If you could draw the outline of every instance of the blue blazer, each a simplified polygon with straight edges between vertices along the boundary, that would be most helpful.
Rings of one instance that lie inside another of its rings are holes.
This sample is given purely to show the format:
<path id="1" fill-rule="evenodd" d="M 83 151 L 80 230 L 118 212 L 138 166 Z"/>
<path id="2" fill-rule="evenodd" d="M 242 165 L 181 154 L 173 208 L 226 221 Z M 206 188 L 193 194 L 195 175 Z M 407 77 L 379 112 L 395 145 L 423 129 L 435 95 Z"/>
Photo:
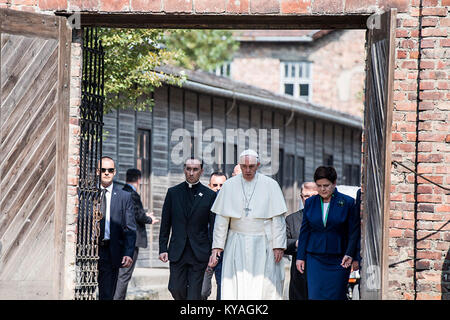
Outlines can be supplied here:
<path id="1" fill-rule="evenodd" d="M 335 189 L 330 202 L 329 211 L 326 226 L 323 225 L 320 195 L 316 195 L 307 199 L 305 205 L 303 219 L 298 242 L 297 260 L 306 260 L 306 253 L 321 254 L 348 255 L 355 259 L 356 250 L 360 232 L 360 220 L 356 211 L 355 200 L 351 197 L 340 193 Z"/>

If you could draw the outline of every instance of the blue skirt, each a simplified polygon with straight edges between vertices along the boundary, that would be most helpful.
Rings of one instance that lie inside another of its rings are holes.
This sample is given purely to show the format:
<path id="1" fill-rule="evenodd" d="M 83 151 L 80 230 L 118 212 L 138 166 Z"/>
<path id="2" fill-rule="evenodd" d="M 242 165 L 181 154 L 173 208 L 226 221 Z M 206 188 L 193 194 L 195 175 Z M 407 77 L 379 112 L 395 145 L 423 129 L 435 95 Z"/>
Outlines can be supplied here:
<path id="1" fill-rule="evenodd" d="M 343 256 L 339 255 L 328 255 L 307 253 L 306 262 L 306 270 L 308 289 L 308 298 L 311 300 L 346 300 L 347 287 L 350 273 L 350 267 L 346 269 L 341 266 Z"/>

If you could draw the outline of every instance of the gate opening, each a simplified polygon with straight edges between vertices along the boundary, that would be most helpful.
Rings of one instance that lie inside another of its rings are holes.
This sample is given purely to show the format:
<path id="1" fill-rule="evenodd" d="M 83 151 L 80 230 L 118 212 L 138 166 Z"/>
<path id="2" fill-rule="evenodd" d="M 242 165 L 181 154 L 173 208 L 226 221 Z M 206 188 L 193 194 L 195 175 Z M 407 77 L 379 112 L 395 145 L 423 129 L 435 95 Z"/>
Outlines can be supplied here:
<path id="1" fill-rule="evenodd" d="M 213 79 L 206 85 L 199 80 L 187 82 L 187 87 L 168 86 L 154 90 L 155 108 L 147 118 L 153 126 L 140 126 L 139 121 L 144 122 L 145 116 L 138 112 L 117 111 L 114 116 L 103 115 L 103 70 L 101 45 L 97 43 L 95 27 L 102 26 L 140 27 L 144 25 L 127 17 L 108 17 L 104 20 L 93 20 L 91 14 L 81 19 L 84 25 L 83 40 L 83 85 L 81 119 L 80 176 L 79 192 L 80 206 L 77 253 L 78 266 L 76 299 L 95 299 L 97 254 L 95 233 L 99 190 L 99 176 L 95 174 L 97 162 L 105 152 L 102 127 L 115 123 L 115 147 L 120 146 L 120 134 L 128 134 L 126 128 L 131 126 L 133 134 L 140 143 L 131 164 L 117 152 L 116 165 L 122 162 L 133 167 L 138 164 L 137 158 L 150 162 L 159 154 L 164 153 L 163 158 L 158 160 L 166 170 L 149 165 L 150 187 L 154 182 L 159 188 L 165 183 L 168 187 L 180 182 L 180 170 L 170 163 L 170 154 L 175 143 L 170 139 L 171 121 L 175 121 L 179 128 L 195 130 L 186 120 L 190 117 L 208 122 L 207 128 L 213 128 L 214 116 L 220 111 L 225 118 L 235 112 L 233 128 L 237 128 L 248 119 L 244 129 L 259 128 L 281 128 L 283 142 L 279 158 L 280 170 L 274 176 L 291 199 L 293 213 L 296 203 L 296 194 L 301 183 L 311 179 L 307 172 L 309 167 L 314 168 L 322 164 L 332 164 L 337 160 L 333 145 L 330 152 L 323 152 L 322 159 L 311 162 L 299 153 L 289 151 L 289 135 L 294 124 L 294 145 L 297 130 L 300 126 L 305 134 L 304 150 L 324 147 L 314 139 L 319 134 L 322 139 L 328 134 L 326 124 L 329 119 L 308 122 L 312 115 L 306 116 L 307 103 L 298 109 L 300 116 L 283 108 L 283 103 L 271 105 L 270 120 L 265 119 L 270 104 L 261 97 L 253 100 L 242 93 L 236 100 L 236 89 L 229 87 L 219 93 Z M 392 119 L 393 41 L 395 14 L 395 10 L 380 15 L 381 28 L 366 30 L 366 68 L 364 102 L 364 127 L 362 133 L 353 128 L 350 135 L 356 134 L 362 144 L 363 154 L 356 171 L 352 166 L 359 163 L 351 163 L 349 167 L 342 166 L 341 174 L 353 176 L 357 172 L 362 175 L 355 180 L 361 183 L 363 194 L 361 254 L 363 259 L 361 289 L 362 299 L 381 299 L 387 288 L 387 220 L 389 216 L 390 169 L 390 132 Z M 368 16 L 357 16 L 342 25 L 339 17 L 326 22 L 323 17 L 313 19 L 315 27 L 329 29 L 331 24 L 336 29 L 356 28 L 365 29 Z M 229 29 L 267 29 L 264 18 L 247 21 L 238 20 L 225 27 Z M 196 17 L 192 17 L 184 22 L 166 20 L 157 27 L 184 28 L 198 28 Z M 345 141 L 345 128 L 340 131 L 335 123 L 332 132 L 333 141 Z M 150 210 L 158 210 L 161 194 L 154 203 L 152 191 L 148 191 L 150 198 L 146 200 Z M 278 29 L 293 27 L 293 21 L 283 23 L 284 17 L 273 18 Z M 292 87 L 292 93 L 306 93 L 305 83 L 297 83 L 298 87 Z M 158 126 L 165 124 L 165 136 L 154 136 Z M 206 17 L 202 17 L 198 20 L 207 19 L 206 29 L 218 25 Z M 291 93 L 290 83 L 285 83 L 286 93 Z M 308 144 L 306 137 L 310 132 L 314 138 Z M 191 145 L 193 149 L 199 136 L 194 136 Z M 149 233 L 153 242 L 157 236 L 154 231 Z M 223 150 L 236 149 L 225 144 Z M 230 123 L 224 123 L 222 128 L 227 129 Z M 210 116 L 202 118 L 207 109 Z M 362 145 L 351 146 L 356 151 Z M 287 69 L 291 68 L 293 64 L 286 63 Z M 293 66 L 296 71 L 300 70 L 300 66 Z M 169 109 L 174 105 L 178 110 Z"/>

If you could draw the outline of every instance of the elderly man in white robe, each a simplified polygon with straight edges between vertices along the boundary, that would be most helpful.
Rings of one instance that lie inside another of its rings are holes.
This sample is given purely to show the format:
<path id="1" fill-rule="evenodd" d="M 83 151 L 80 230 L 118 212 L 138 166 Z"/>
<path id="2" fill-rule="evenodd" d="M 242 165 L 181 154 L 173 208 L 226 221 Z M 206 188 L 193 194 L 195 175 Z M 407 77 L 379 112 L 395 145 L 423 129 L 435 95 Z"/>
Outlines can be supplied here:
<path id="1" fill-rule="evenodd" d="M 284 214 L 287 210 L 282 192 L 277 182 L 271 178 L 256 172 L 260 165 L 258 154 L 252 150 L 246 150 L 239 156 L 239 163 L 243 172 L 226 181 L 218 195 L 211 209 L 216 215 L 213 236 L 212 252 L 209 262 L 210 267 L 214 267 L 220 254 L 224 253 L 223 257 L 221 291 L 223 300 L 278 300 L 283 298 L 284 270 L 282 257 L 286 248 L 286 231 Z"/>

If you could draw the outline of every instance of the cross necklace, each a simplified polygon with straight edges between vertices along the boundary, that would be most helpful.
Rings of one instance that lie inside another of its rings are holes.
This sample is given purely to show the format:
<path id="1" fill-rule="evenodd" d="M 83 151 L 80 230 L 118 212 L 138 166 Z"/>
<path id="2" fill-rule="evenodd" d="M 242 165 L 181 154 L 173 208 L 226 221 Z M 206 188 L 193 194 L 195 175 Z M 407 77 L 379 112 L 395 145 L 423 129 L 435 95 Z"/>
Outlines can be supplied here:
<path id="1" fill-rule="evenodd" d="M 256 188 L 257 180 L 255 182 L 255 184 L 252 192 L 249 199 L 247 201 L 247 199 L 244 187 L 244 179 L 245 178 L 241 177 L 242 180 L 241 181 L 244 198 L 244 206 L 245 216 L 249 216 L 248 215 L 251 210 L 249 207 L 250 202 L 253 196 L 254 192 Z M 256 176 L 256 180 L 257 178 L 258 180 L 258 176 Z"/>

